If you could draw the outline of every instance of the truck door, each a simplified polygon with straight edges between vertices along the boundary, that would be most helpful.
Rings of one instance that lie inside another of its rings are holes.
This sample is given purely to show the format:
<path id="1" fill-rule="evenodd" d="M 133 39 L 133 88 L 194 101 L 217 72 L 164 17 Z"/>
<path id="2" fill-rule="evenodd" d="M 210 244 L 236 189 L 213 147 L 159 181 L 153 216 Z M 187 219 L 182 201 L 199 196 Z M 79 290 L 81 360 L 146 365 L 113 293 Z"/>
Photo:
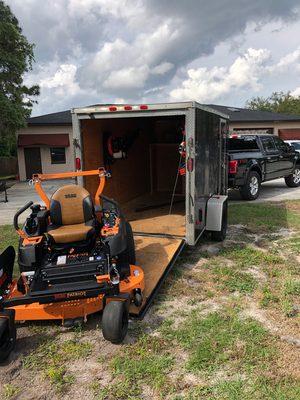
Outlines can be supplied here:
<path id="1" fill-rule="evenodd" d="M 265 154 L 265 179 L 267 180 L 276 178 L 280 172 L 278 172 L 280 169 L 280 163 L 281 161 L 279 157 L 279 152 L 272 137 L 270 136 L 266 136 L 260 138 L 263 150 Z"/>
<path id="2" fill-rule="evenodd" d="M 294 165 L 294 159 L 291 154 L 287 145 L 283 140 L 276 136 L 274 139 L 277 148 L 279 152 L 280 166 L 280 170 L 281 168 L 282 175 L 288 175 L 293 171 Z"/>

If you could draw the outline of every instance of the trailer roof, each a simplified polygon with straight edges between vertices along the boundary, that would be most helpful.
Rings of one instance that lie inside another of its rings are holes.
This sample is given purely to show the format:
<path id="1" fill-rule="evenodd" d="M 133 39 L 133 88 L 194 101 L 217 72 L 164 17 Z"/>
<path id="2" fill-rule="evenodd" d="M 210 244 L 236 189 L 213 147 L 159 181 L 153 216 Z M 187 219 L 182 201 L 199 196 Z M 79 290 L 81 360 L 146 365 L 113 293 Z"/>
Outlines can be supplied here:
<path id="1" fill-rule="evenodd" d="M 168 103 L 144 104 L 115 104 L 105 105 L 101 104 L 78 108 L 73 108 L 72 111 L 73 114 L 77 114 L 82 119 L 86 116 L 87 119 L 90 119 L 92 115 L 97 114 L 118 113 L 127 113 L 136 112 L 140 113 L 144 112 L 157 111 L 163 112 L 164 111 L 182 111 L 186 110 L 190 108 L 197 108 L 220 116 L 226 119 L 229 119 L 229 115 L 224 113 L 209 106 L 203 105 L 193 101 L 188 102 Z"/>

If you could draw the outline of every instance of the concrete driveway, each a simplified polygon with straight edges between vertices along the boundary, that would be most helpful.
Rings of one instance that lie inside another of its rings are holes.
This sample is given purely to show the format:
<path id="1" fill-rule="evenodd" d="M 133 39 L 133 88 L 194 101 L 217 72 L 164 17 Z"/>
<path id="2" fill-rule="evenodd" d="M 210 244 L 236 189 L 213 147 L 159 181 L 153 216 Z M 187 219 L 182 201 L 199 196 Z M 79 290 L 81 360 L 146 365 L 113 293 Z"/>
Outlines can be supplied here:
<path id="1" fill-rule="evenodd" d="M 0 202 L 0 225 L 12 224 L 14 215 L 16 211 L 28 202 L 32 200 L 34 202 L 39 203 L 41 202 L 39 197 L 36 193 L 34 187 L 29 185 L 27 182 L 18 182 L 8 189 L 8 203 Z M 256 202 L 263 202 L 280 201 L 296 199 L 300 199 L 300 187 L 296 188 L 287 188 L 283 179 L 280 179 L 269 182 L 263 184 L 260 196 L 255 202 L 250 202 L 253 204 Z M 45 182 L 43 185 L 47 194 L 52 194 L 57 188 L 63 184 L 73 183 L 73 180 L 58 180 L 54 181 Z M 240 199 L 239 191 L 233 190 L 229 190 L 229 198 L 231 203 L 246 202 Z M 22 214 L 20 218 L 20 222 L 24 221 L 30 211 L 30 210 Z M 0 193 L 0 200 L 4 199 L 3 193 Z"/>
<path id="2" fill-rule="evenodd" d="M 253 202 L 252 200 L 250 203 L 261 202 L 268 202 L 290 200 L 295 200 L 300 199 L 300 187 L 296 188 L 291 188 L 287 187 L 283 178 L 263 183 L 262 186 L 259 198 Z M 232 203 L 237 202 L 246 202 L 240 198 L 240 194 L 238 190 L 229 190 L 229 199 Z"/>
<path id="3" fill-rule="evenodd" d="M 31 201 L 42 204 L 42 203 L 33 186 L 30 186 L 28 182 L 17 182 L 7 190 L 8 200 L 7 204 L 2 202 L 4 199 L 4 193 L 0 193 L 0 225 L 12 224 L 15 212 L 27 203 Z M 55 180 L 46 182 L 42 184 L 45 191 L 49 195 L 53 193 L 62 185 L 73 183 L 75 182 L 72 179 L 68 180 Z M 19 221 L 23 223 L 30 212 L 30 208 L 20 216 Z"/>

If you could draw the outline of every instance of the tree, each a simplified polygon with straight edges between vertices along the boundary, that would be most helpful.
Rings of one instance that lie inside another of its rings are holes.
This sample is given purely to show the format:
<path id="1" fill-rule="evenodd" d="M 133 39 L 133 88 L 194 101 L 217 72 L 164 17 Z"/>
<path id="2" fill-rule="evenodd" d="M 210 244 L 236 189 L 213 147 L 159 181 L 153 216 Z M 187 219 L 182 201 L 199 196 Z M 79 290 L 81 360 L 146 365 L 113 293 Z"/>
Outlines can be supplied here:
<path id="1" fill-rule="evenodd" d="M 292 96 L 290 92 L 285 93 L 283 92 L 273 92 L 271 96 L 265 98 L 263 97 L 255 97 L 250 100 L 246 101 L 246 107 L 254 110 L 269 111 L 290 114 L 296 114 L 294 115 L 300 114 L 300 96 Z"/>
<path id="2" fill-rule="evenodd" d="M 9 7 L 1 0 L 0 1 L 0 151 L 3 153 L 11 152 L 15 138 L 16 131 L 26 125 L 26 119 L 30 116 L 33 104 L 35 103 L 34 97 L 39 94 L 39 87 L 36 85 L 29 87 L 24 84 L 23 79 L 24 74 L 32 70 L 32 65 L 34 61 L 34 56 L 33 51 L 34 45 L 29 43 L 23 34 L 17 19 L 12 13 Z"/>

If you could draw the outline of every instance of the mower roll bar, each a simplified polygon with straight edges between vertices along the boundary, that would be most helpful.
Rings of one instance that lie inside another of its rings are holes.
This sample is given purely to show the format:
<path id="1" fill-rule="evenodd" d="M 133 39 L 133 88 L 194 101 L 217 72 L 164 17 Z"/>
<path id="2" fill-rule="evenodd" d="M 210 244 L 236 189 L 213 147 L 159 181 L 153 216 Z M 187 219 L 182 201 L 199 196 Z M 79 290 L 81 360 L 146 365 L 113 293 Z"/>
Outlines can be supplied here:
<path id="1" fill-rule="evenodd" d="M 34 204 L 33 201 L 29 201 L 31 202 L 26 203 L 23 207 L 18 210 L 14 216 L 14 220 L 13 221 L 14 227 L 16 231 L 20 231 L 20 229 L 18 225 L 18 218 L 23 212 L 29 208 Z"/>
<path id="2" fill-rule="evenodd" d="M 45 174 L 34 174 L 31 181 L 34 185 L 36 191 L 44 202 L 48 210 L 50 206 L 50 201 L 47 195 L 43 189 L 41 183 L 43 181 L 57 179 L 61 179 L 78 177 L 89 176 L 99 176 L 99 185 L 95 195 L 95 205 L 100 205 L 99 197 L 103 191 L 105 184 L 105 178 L 110 176 L 103 167 L 99 167 L 99 168 L 95 170 L 79 171 L 74 171 L 61 173 Z"/>

